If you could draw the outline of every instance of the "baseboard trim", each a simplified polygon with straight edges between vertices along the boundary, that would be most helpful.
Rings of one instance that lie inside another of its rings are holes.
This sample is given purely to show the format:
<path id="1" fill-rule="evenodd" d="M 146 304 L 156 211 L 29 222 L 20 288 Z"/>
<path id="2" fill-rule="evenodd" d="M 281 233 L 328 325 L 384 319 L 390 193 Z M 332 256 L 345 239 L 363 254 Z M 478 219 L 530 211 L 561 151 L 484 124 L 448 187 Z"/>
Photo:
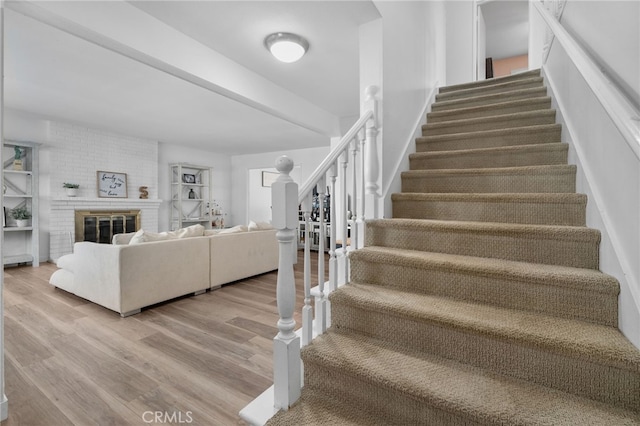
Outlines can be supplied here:
<path id="1" fill-rule="evenodd" d="M 274 407 L 274 387 L 272 386 L 260 395 L 241 410 L 239 414 L 241 418 L 251 426 L 262 426 L 278 412 L 279 410 Z"/>

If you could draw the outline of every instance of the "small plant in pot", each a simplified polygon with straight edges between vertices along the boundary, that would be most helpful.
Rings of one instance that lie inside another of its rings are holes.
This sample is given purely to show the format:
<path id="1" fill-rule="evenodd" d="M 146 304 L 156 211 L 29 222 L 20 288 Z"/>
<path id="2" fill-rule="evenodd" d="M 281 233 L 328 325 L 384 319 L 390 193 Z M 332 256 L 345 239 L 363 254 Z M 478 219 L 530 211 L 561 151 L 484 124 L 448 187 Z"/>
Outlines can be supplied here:
<path id="1" fill-rule="evenodd" d="M 27 227 L 29 222 L 32 216 L 31 212 L 25 207 L 17 207 L 12 209 L 11 213 L 12 217 L 16 220 L 17 227 Z"/>
<path id="2" fill-rule="evenodd" d="M 66 183 L 66 182 L 62 184 L 65 189 L 67 196 L 74 197 L 77 195 L 77 192 L 80 185 L 79 184 L 71 183 Z"/>

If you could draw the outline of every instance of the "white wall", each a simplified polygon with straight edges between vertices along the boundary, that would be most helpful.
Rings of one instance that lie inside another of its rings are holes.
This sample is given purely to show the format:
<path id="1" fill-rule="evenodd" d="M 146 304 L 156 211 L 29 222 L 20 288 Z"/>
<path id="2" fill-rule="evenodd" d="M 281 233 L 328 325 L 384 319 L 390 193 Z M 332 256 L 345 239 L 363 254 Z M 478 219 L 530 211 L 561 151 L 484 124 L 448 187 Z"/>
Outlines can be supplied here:
<path id="1" fill-rule="evenodd" d="M 608 76 L 631 97 L 636 106 L 640 108 L 640 1 L 570 1 L 566 3 L 562 19 L 562 25 L 587 51 L 597 62 Z"/>
<path id="2" fill-rule="evenodd" d="M 477 7 L 477 50 L 477 80 L 482 80 L 486 79 L 486 60 L 487 56 L 486 54 L 487 32 L 486 25 L 482 9 L 482 7 Z"/>
<path id="3" fill-rule="evenodd" d="M 231 160 L 230 156 L 202 150 L 160 142 L 158 146 L 158 198 L 163 199 L 159 211 L 159 231 L 169 231 L 170 172 L 169 163 L 186 163 L 213 168 L 212 178 L 212 196 L 226 215 L 224 219 L 226 224 L 230 218 L 231 204 Z"/>
<path id="4" fill-rule="evenodd" d="M 640 160 L 629 146 L 560 43 L 556 40 L 553 44 L 543 70 L 554 99 L 554 106 L 559 110 L 558 119 L 563 125 L 562 139 L 570 145 L 569 162 L 578 165 L 577 190 L 588 195 L 587 216 L 587 225 L 602 232 L 602 240 L 600 247 L 600 270 L 619 279 L 621 290 L 619 301 L 619 325 L 621 330 L 636 346 L 640 347 L 640 240 Z M 630 11 L 626 4 L 607 2 L 606 14 L 585 14 L 584 10 L 605 10 L 582 5 L 583 10 L 569 2 L 563 16 L 567 21 L 584 20 L 580 25 L 586 27 L 609 28 L 610 31 L 598 32 L 608 46 L 617 46 L 620 41 L 624 46 L 628 41 L 624 40 L 628 35 L 626 30 L 612 31 L 607 22 L 628 22 L 626 16 Z M 637 69 L 634 61 L 622 61 L 617 63 L 619 75 L 627 75 L 630 69 Z M 599 41 L 591 50 L 598 50 Z"/>
<path id="5" fill-rule="evenodd" d="M 400 191 L 399 183 L 395 178 L 399 168 L 406 169 L 408 165 L 407 149 L 415 148 L 414 139 L 417 124 L 423 123 L 426 118 L 423 114 L 430 93 L 438 86 L 444 83 L 438 79 L 444 74 L 442 66 L 444 49 L 445 29 L 443 23 L 445 19 L 445 8 L 442 2 L 383 2 L 375 2 L 382 16 L 383 28 L 383 81 L 382 100 L 383 104 L 381 136 L 382 140 L 382 193 L 385 197 L 384 216 L 390 216 L 390 193 Z"/>
<path id="6" fill-rule="evenodd" d="M 446 1 L 446 10 L 446 85 L 450 85 L 469 82 L 475 80 L 473 73 L 474 68 L 473 47 L 473 15 L 474 1 L 470 0 L 461 0 L 459 1 Z"/>
<path id="7" fill-rule="evenodd" d="M 329 146 L 323 147 L 298 150 L 294 150 L 235 156 L 231 156 L 231 201 L 232 207 L 229 225 L 247 224 L 249 220 L 257 220 L 249 216 L 249 197 L 251 192 L 250 183 L 250 171 L 254 169 L 272 169 L 277 159 L 283 155 L 289 156 L 294 162 L 295 166 L 299 168 L 299 185 L 301 186 L 328 154 L 330 150 Z M 262 191 L 257 185 L 261 185 L 260 180 L 256 179 L 253 184 L 255 190 Z M 270 210 L 270 197 L 268 207 L 265 202 L 264 210 Z M 292 177 L 298 178 L 296 174 L 292 173 Z M 254 205 L 253 210 L 260 208 Z"/>

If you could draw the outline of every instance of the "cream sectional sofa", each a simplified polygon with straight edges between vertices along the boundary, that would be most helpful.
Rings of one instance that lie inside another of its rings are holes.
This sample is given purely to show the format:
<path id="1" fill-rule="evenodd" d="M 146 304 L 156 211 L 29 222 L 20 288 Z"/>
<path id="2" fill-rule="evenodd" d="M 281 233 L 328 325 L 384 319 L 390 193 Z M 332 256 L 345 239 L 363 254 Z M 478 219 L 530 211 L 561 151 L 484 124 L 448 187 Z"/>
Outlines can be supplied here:
<path id="1" fill-rule="evenodd" d="M 158 240 L 158 236 L 165 236 L 172 233 L 154 234 L 150 233 L 122 234 L 114 237 L 114 244 L 100 244 L 88 242 L 75 243 L 73 254 L 63 256 L 56 262 L 59 269 L 52 274 L 49 281 L 52 285 L 120 313 L 123 317 L 140 312 L 141 308 L 188 294 L 198 294 L 210 289 L 215 289 L 224 284 L 277 269 L 278 265 L 278 243 L 273 229 L 249 231 L 236 227 L 225 233 L 195 232 L 201 236 L 184 236 Z"/>

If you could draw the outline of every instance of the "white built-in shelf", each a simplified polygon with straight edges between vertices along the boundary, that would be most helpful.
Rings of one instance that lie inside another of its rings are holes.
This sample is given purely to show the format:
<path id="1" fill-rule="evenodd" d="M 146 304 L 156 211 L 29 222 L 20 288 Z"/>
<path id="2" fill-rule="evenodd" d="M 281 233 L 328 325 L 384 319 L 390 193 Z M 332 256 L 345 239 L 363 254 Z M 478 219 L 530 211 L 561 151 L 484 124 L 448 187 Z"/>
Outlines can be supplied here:
<path id="1" fill-rule="evenodd" d="M 9 264 L 29 263 L 33 263 L 33 256 L 30 254 L 25 253 L 23 254 L 5 255 L 3 261 L 5 265 Z"/>
<path id="2" fill-rule="evenodd" d="M 169 218 L 171 230 L 175 230 L 183 227 L 185 223 L 202 223 L 205 227 L 210 228 L 212 219 L 211 213 L 212 201 L 212 169 L 209 167 L 183 163 L 178 163 L 174 164 L 170 164 L 171 195 L 170 199 Z M 186 175 L 195 181 L 194 183 L 184 182 Z M 191 191 L 197 198 L 189 198 L 188 196 Z"/>
<path id="3" fill-rule="evenodd" d="M 5 169 L 4 172 L 6 174 L 26 175 L 31 175 L 34 173 L 31 171 L 19 170 Z"/>
<path id="4" fill-rule="evenodd" d="M 15 141 L 5 140 L 2 148 L 5 159 L 14 157 L 16 145 L 22 149 L 22 166 L 24 170 L 13 170 L 13 160 L 6 161 L 2 170 L 4 186 L 9 193 L 3 194 L 6 222 L 9 226 L 3 227 L 4 241 L 2 252 L 4 265 L 24 263 L 30 263 L 34 266 L 39 266 L 39 234 L 38 193 L 39 145 L 35 143 L 26 141 Z M 19 206 L 25 206 L 32 214 L 30 226 L 24 227 L 15 226 L 15 222 L 9 215 L 11 210 Z"/>

